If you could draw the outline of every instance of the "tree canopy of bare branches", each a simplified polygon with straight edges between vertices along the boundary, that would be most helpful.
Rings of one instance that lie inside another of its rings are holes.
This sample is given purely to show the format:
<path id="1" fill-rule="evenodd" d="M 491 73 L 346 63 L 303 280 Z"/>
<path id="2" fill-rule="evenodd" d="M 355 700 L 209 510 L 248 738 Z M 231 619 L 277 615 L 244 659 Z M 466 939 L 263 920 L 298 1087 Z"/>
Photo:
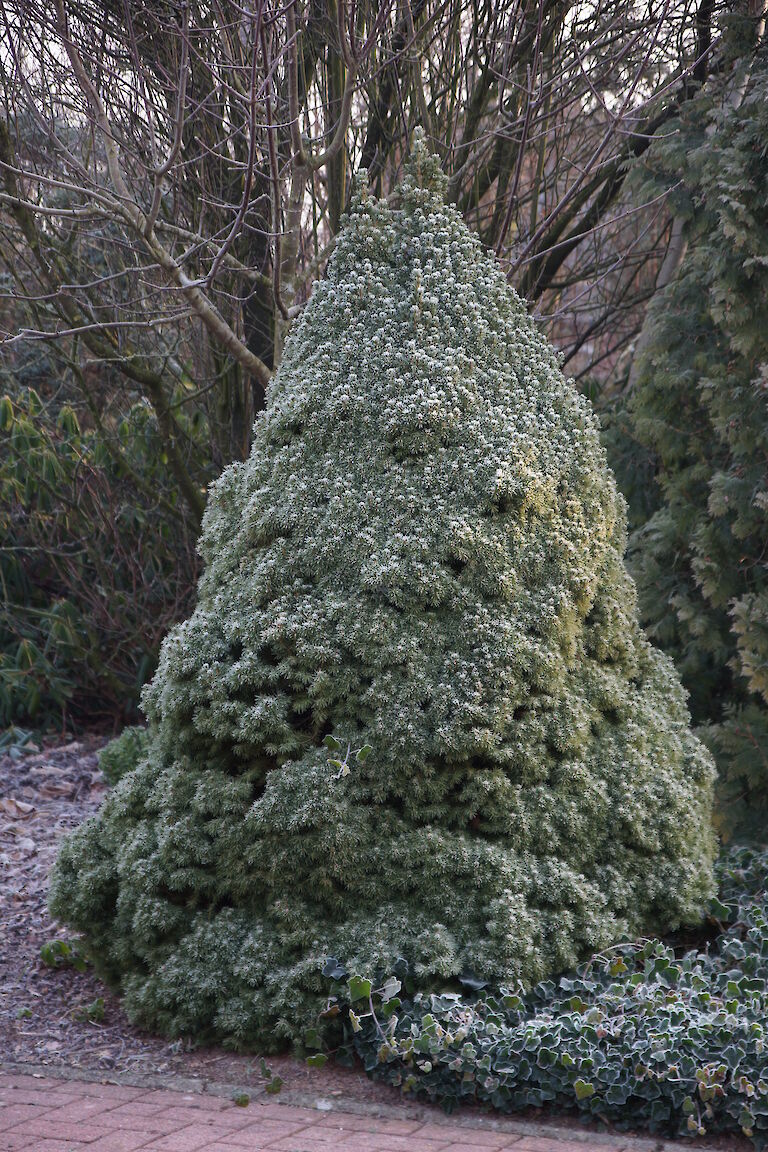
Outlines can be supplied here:
<path id="1" fill-rule="evenodd" d="M 595 371 L 612 364 L 636 332 L 672 232 L 665 199 L 630 205 L 623 191 L 633 162 L 721 62 L 718 47 L 724 9 L 718 0 L 589 0 L 140 0 L 0 0 L 0 61 L 4 106 L 0 122 L 0 230 L 2 355 L 13 358 L 20 345 L 43 341 L 77 384 L 83 405 L 108 432 L 112 413 L 137 398 L 152 407 L 184 517 L 199 521 L 209 472 L 248 452 L 251 426 L 287 335 L 334 243 L 355 169 L 365 167 L 377 195 L 391 195 L 415 125 L 422 125 L 448 176 L 450 199 L 502 262 L 512 283 L 540 314 L 574 372 Z M 210 458 L 201 462 L 178 416 L 181 408 L 200 408 L 209 428 Z"/>

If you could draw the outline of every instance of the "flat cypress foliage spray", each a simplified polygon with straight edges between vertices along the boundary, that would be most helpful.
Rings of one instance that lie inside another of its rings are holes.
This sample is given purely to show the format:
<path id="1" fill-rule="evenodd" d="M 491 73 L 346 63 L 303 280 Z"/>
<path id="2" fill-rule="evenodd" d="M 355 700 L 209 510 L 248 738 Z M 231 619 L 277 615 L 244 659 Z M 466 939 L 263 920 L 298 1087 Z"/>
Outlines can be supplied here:
<path id="1" fill-rule="evenodd" d="M 418 987 L 442 986 L 468 972 L 496 982 L 536 982 L 621 936 L 695 922 L 711 889 L 710 758 L 689 730 L 684 695 L 669 659 L 652 649 L 637 625 L 634 588 L 623 566 L 624 514 L 588 405 L 563 378 L 557 360 L 494 262 L 443 199 L 440 168 L 418 139 L 396 209 L 371 198 L 360 184 L 328 269 L 289 340 L 247 463 L 229 466 L 211 493 L 201 543 L 205 569 L 194 614 L 168 636 L 144 705 L 151 726 L 144 756 L 110 793 L 102 810 L 64 844 L 53 880 L 52 909 L 84 934 L 100 971 L 120 987 L 130 1016 L 147 1027 L 271 1048 L 300 1037 L 317 1016 L 328 988 L 319 966 L 331 955 L 363 975 L 385 974 L 403 956 Z M 371 754 L 332 766 L 322 740 L 327 736 Z"/>
<path id="2" fill-rule="evenodd" d="M 704 737 L 715 752 L 720 776 L 717 821 L 724 832 L 765 841 L 768 834 L 768 45 L 754 53 L 754 32 L 740 44 L 738 23 L 731 35 L 737 63 L 693 102 L 684 119 L 650 147 L 646 160 L 646 194 L 674 184 L 679 211 L 686 217 L 687 251 L 675 279 L 651 305 L 647 322 L 650 338 L 638 362 L 637 383 L 626 407 L 631 436 L 653 452 L 656 469 L 656 509 L 633 533 L 631 561 L 639 585 L 642 616 L 653 637 L 675 658 Z"/>

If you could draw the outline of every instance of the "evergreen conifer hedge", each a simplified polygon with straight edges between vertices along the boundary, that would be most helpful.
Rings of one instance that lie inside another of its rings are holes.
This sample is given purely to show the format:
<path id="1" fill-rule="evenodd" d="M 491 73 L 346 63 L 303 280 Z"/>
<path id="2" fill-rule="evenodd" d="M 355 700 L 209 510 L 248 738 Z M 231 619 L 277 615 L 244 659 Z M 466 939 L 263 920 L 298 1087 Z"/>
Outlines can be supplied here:
<path id="1" fill-rule="evenodd" d="M 768 58 L 765 49 L 753 58 L 749 38 L 735 66 L 688 107 L 684 118 L 651 147 L 645 159 L 645 194 L 675 184 L 674 209 L 687 218 L 688 247 L 677 276 L 649 308 L 648 338 L 637 366 L 637 383 L 627 402 L 624 423 L 633 438 L 654 456 L 656 506 L 638 520 L 631 547 L 631 565 L 638 582 L 642 618 L 653 639 L 674 657 L 690 695 L 694 718 L 716 755 L 720 777 L 718 819 L 721 830 L 765 841 L 768 816 L 768 242 Z M 631 499 L 636 450 L 624 480 Z"/>
<path id="2" fill-rule="evenodd" d="M 419 141 L 396 208 L 358 191 L 328 270 L 290 337 L 247 463 L 229 466 L 211 493 L 201 543 L 204 568 L 196 610 L 165 640 L 157 674 L 143 697 L 150 728 L 138 764 L 111 790 L 102 810 L 64 844 L 53 879 L 53 913 L 83 932 L 98 970 L 121 989 L 131 1018 L 152 1029 L 271 1049 L 304 1036 L 328 993 L 322 962 L 337 956 L 350 972 L 385 973 L 404 957 L 417 987 L 428 988 L 474 972 L 495 983 L 533 984 L 622 937 L 697 921 L 712 890 L 711 760 L 689 729 L 684 694 L 670 660 L 652 648 L 637 624 L 634 587 L 624 568 L 625 518 L 589 406 L 563 377 L 558 362 L 495 263 L 443 199 L 440 169 Z"/>

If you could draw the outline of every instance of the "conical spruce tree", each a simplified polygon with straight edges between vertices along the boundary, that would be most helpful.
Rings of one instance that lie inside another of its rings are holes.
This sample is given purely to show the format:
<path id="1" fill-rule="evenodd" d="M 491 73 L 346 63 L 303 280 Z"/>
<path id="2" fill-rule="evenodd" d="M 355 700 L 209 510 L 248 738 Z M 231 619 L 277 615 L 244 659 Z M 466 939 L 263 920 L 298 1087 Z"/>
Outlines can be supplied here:
<path id="1" fill-rule="evenodd" d="M 685 698 L 670 661 L 651 647 L 637 625 L 634 588 L 623 566 L 624 514 L 588 405 L 563 378 L 556 359 L 492 259 L 443 199 L 440 169 L 419 141 L 396 209 L 358 190 L 332 260 L 288 342 L 247 462 L 229 466 L 210 495 L 201 544 L 205 567 L 195 613 L 167 637 L 156 677 L 144 696 L 150 731 L 144 756 L 110 793 L 101 811 L 65 843 L 54 876 L 51 904 L 56 915 L 83 932 L 99 971 L 121 989 L 131 1018 L 150 1028 L 273 1048 L 303 1035 L 329 991 L 319 966 L 331 955 L 362 975 L 386 974 L 402 956 L 418 986 L 441 986 L 469 971 L 492 982 L 536 982 L 623 936 L 696 921 L 711 889 L 710 758 L 689 730 Z M 322 740 L 331 734 L 343 746 L 333 766 Z"/>
<path id="2" fill-rule="evenodd" d="M 749 29 L 735 63 L 693 102 L 675 131 L 666 131 L 644 157 L 646 192 L 675 185 L 678 211 L 686 217 L 687 250 L 676 277 L 650 306 L 644 348 L 636 366 L 637 380 L 625 410 L 631 436 L 654 455 L 657 507 L 637 524 L 631 543 L 631 563 L 638 582 L 642 618 L 653 638 L 674 657 L 691 698 L 693 716 L 716 755 L 720 779 L 717 821 L 725 833 L 767 839 L 768 825 L 768 193 L 768 47 L 754 54 L 754 30 Z M 739 49 L 738 24 L 731 35 L 731 51 Z"/>

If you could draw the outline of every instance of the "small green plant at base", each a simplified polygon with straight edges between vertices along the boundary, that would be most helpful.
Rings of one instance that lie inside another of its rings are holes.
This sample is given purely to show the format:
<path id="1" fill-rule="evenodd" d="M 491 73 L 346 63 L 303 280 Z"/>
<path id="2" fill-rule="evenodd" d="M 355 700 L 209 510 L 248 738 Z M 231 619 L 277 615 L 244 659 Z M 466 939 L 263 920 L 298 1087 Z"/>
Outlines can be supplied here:
<path id="1" fill-rule="evenodd" d="M 40 959 L 45 966 L 57 969 L 72 968 L 79 972 L 85 971 L 88 963 L 77 943 L 59 939 L 53 939 L 42 945 L 40 952 Z"/>
<path id="2" fill-rule="evenodd" d="M 105 1004 L 103 998 L 99 997 L 89 1004 L 80 1007 L 74 1011 L 73 1015 L 76 1020 L 86 1023 L 102 1023 L 105 1013 Z"/>
<path id="3" fill-rule="evenodd" d="M 260 1066 L 261 1076 L 266 1080 L 265 1090 L 268 1094 L 273 1095 L 279 1094 L 283 1086 L 284 1082 L 280 1076 L 274 1074 L 271 1068 L 267 1066 L 266 1061 L 262 1058 L 260 1062 Z"/>
<path id="4" fill-rule="evenodd" d="M 250 1095 L 246 1093 L 236 1093 L 232 1098 L 235 1105 L 242 1108 L 247 1107 L 250 1103 Z"/>

